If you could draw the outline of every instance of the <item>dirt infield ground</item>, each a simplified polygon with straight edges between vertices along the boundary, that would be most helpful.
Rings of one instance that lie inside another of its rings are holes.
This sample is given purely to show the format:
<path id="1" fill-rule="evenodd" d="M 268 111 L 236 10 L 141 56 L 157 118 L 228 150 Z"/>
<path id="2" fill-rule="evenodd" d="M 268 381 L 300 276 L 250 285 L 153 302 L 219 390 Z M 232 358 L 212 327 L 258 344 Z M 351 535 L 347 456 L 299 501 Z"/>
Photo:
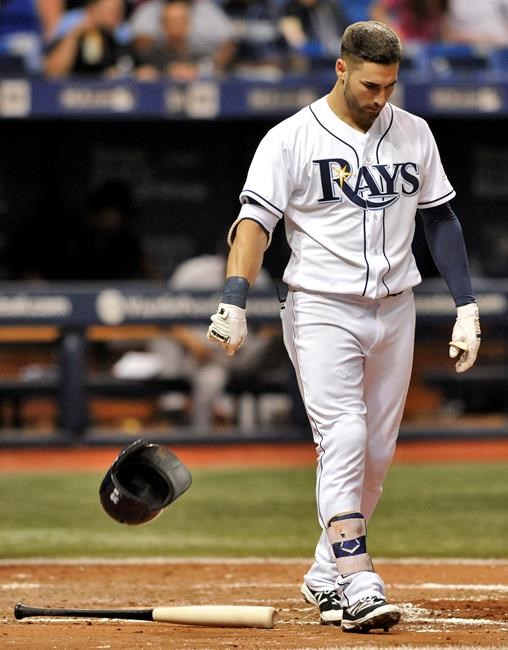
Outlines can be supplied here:
<path id="1" fill-rule="evenodd" d="M 337 628 L 319 625 L 315 610 L 301 599 L 298 589 L 308 561 L 244 560 L 163 560 L 102 562 L 82 560 L 67 562 L 8 560 L 0 561 L 0 648 L 84 650 L 104 648 L 119 650 L 214 650 L 219 649 L 262 650 L 331 650 L 341 648 L 508 648 L 508 561 L 377 561 L 376 567 L 386 581 L 390 599 L 400 604 L 403 610 L 403 621 L 389 633 L 347 634 Z M 274 629 L 218 628 L 98 619 L 47 619 L 31 618 L 16 622 L 13 616 L 14 604 L 19 601 L 35 606 L 109 608 L 147 608 L 166 605 L 209 604 L 272 605 L 278 610 L 279 619 Z M 243 463 L 269 465 L 285 464 L 304 465 L 315 462 L 312 445 L 249 447 L 239 445 L 228 447 L 190 447 L 173 449 L 191 467 Z M 0 471 L 103 469 L 108 466 L 114 453 L 113 449 L 37 450 L 2 450 L 0 457 Z M 395 462 L 432 461 L 500 461 L 508 459 L 508 443 L 504 440 L 467 444 L 463 441 L 436 444 L 414 443 L 399 445 Z"/>
<path id="2" fill-rule="evenodd" d="M 254 650 L 270 648 L 284 650 L 359 648 L 420 648 L 425 647 L 508 648 L 508 563 L 378 562 L 377 568 L 386 580 L 390 597 L 403 607 L 403 621 L 389 633 L 347 634 L 338 628 L 318 625 L 315 609 L 300 599 L 299 585 L 307 564 L 302 561 L 160 561 L 160 562 L 99 564 L 80 561 L 65 564 L 20 562 L 0 565 L 1 648 L 87 650 L 96 648 L 201 650 L 229 649 Z M 209 604 L 272 605 L 278 610 L 279 618 L 274 629 L 219 628 L 99 619 L 48 619 L 30 618 L 16 622 L 13 617 L 13 605 L 18 601 L 39 606 L 144 608 L 164 605 Z"/>

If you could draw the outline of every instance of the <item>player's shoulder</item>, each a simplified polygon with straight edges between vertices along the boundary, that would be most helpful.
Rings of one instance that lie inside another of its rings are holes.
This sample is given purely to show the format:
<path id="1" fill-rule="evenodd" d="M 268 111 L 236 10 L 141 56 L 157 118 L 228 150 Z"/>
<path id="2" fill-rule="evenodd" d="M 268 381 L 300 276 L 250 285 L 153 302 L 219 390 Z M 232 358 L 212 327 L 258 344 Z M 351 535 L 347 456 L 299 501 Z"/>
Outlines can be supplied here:
<path id="1" fill-rule="evenodd" d="M 391 116 L 387 116 L 388 119 L 393 120 L 393 123 L 405 129 L 412 129 L 416 131 L 428 132 L 429 128 L 428 124 L 425 119 L 393 104 L 389 104 L 389 108 L 391 109 Z"/>
<path id="2" fill-rule="evenodd" d="M 295 113 L 281 121 L 271 128 L 267 133 L 277 137 L 290 136 L 298 132 L 304 125 L 312 120 L 312 107 L 321 100 L 318 100 L 312 104 L 307 105 Z"/>

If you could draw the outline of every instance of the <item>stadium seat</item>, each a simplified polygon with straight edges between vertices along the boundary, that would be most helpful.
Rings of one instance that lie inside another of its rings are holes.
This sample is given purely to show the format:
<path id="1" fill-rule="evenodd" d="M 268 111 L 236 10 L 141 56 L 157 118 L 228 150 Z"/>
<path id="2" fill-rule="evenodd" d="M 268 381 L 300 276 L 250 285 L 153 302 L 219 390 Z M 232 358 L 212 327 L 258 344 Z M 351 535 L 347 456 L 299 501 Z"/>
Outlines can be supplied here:
<path id="1" fill-rule="evenodd" d="M 490 53 L 489 58 L 490 66 L 493 71 L 505 73 L 508 68 L 508 47 L 500 47 L 498 48 L 493 48 Z"/>
<path id="2" fill-rule="evenodd" d="M 343 8 L 350 23 L 367 20 L 370 18 L 369 8 L 372 0 L 346 0 L 348 1 L 343 3 Z"/>

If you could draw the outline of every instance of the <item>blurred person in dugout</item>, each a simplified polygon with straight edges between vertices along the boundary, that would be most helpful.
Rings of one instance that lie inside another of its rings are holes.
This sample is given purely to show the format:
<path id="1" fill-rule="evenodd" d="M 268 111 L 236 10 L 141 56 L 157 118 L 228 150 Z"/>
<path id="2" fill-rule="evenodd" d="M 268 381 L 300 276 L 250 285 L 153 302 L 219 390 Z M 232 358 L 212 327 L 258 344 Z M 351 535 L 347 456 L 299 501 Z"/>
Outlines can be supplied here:
<path id="1" fill-rule="evenodd" d="M 245 344 L 235 357 L 226 357 L 221 349 L 207 339 L 207 324 L 193 326 L 182 324 L 171 328 L 169 336 L 155 339 L 148 344 L 148 352 L 159 360 L 159 374 L 164 377 L 185 376 L 191 383 L 191 404 L 182 403 L 182 398 L 174 395 L 162 396 L 160 403 L 161 409 L 169 413 L 186 412 L 192 426 L 206 428 L 217 424 L 231 424 L 234 418 L 233 406 L 225 391 L 229 382 L 236 377 L 246 378 L 278 371 L 280 364 L 286 367 L 280 327 L 270 325 L 252 326 L 249 333 L 252 337 L 251 342 Z M 185 261 L 175 270 L 168 282 L 168 287 L 172 292 L 190 291 L 220 292 L 226 267 L 227 243 L 225 239 L 217 244 L 215 254 L 200 255 Z M 275 287 L 269 274 L 263 268 L 253 287 L 254 291 L 275 292 Z"/>
<path id="2" fill-rule="evenodd" d="M 216 74 L 228 69 L 236 56 L 236 48 L 234 27 L 232 22 L 220 6 L 212 0 L 148 0 L 132 13 L 129 23 L 133 49 L 139 63 L 150 63 L 156 71 L 158 67 L 164 67 L 166 58 L 186 59 L 192 63 L 201 62 L 201 73 L 206 74 Z M 143 78 L 145 70 L 138 68 L 138 76 Z M 194 73 L 189 65 L 189 75 Z"/>
<path id="3" fill-rule="evenodd" d="M 370 15 L 371 19 L 387 24 L 398 33 L 405 46 L 417 45 L 441 41 L 443 37 L 448 8 L 449 0 L 375 0 L 370 7 Z"/>
<path id="4" fill-rule="evenodd" d="M 153 79 L 162 75 L 178 81 L 191 81 L 204 77 L 214 76 L 221 73 L 232 60 L 234 53 L 233 43 L 229 43 L 226 49 L 219 45 L 215 51 L 205 50 L 196 43 L 192 36 L 192 6 L 190 0 L 167 0 L 161 10 L 161 20 L 162 32 L 155 41 L 134 48 L 137 61 L 137 79 L 148 80 Z"/>
<path id="5" fill-rule="evenodd" d="M 48 77 L 55 78 L 78 74 L 92 74 L 108 76 L 116 76 L 130 73 L 134 66 L 134 59 L 130 47 L 130 34 L 126 20 L 126 5 L 124 0 L 84 0 L 78 7 L 66 10 L 61 16 L 52 31 L 45 49 L 43 64 L 43 72 Z"/>

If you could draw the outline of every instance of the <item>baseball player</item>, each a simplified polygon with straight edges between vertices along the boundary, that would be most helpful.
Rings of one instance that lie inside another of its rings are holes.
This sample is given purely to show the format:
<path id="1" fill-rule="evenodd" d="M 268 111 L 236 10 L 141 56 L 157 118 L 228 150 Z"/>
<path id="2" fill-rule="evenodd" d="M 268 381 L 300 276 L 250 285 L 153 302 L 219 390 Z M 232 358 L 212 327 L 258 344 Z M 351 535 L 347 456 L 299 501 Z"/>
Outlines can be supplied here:
<path id="1" fill-rule="evenodd" d="M 319 607 L 321 622 L 341 625 L 343 631 L 387 630 L 401 619 L 399 607 L 386 601 L 383 579 L 375 572 L 366 544 L 366 524 L 376 507 L 394 451 L 410 378 L 414 343 L 415 309 L 412 287 L 422 281 L 411 250 L 417 211 L 422 219 L 429 248 L 458 310 L 448 351 L 460 373 L 474 364 L 480 343 L 479 313 L 472 291 L 468 261 L 460 224 L 449 203 L 455 193 L 445 174 L 434 138 L 425 121 L 388 103 L 397 80 L 402 51 L 398 36 L 383 23 L 370 21 L 351 24 L 344 33 L 336 69 L 337 80 L 331 92 L 271 129 L 258 146 L 240 197 L 242 206 L 229 234 L 230 248 L 223 297 L 207 334 L 231 355 L 241 346 L 247 333 L 245 312 L 248 288 L 258 273 L 274 227 L 283 219 L 292 254 L 283 276 L 289 291 L 281 314 L 285 344 L 297 375 L 317 450 L 317 511 L 322 530 L 313 561 L 301 587 L 305 599 Z"/>

